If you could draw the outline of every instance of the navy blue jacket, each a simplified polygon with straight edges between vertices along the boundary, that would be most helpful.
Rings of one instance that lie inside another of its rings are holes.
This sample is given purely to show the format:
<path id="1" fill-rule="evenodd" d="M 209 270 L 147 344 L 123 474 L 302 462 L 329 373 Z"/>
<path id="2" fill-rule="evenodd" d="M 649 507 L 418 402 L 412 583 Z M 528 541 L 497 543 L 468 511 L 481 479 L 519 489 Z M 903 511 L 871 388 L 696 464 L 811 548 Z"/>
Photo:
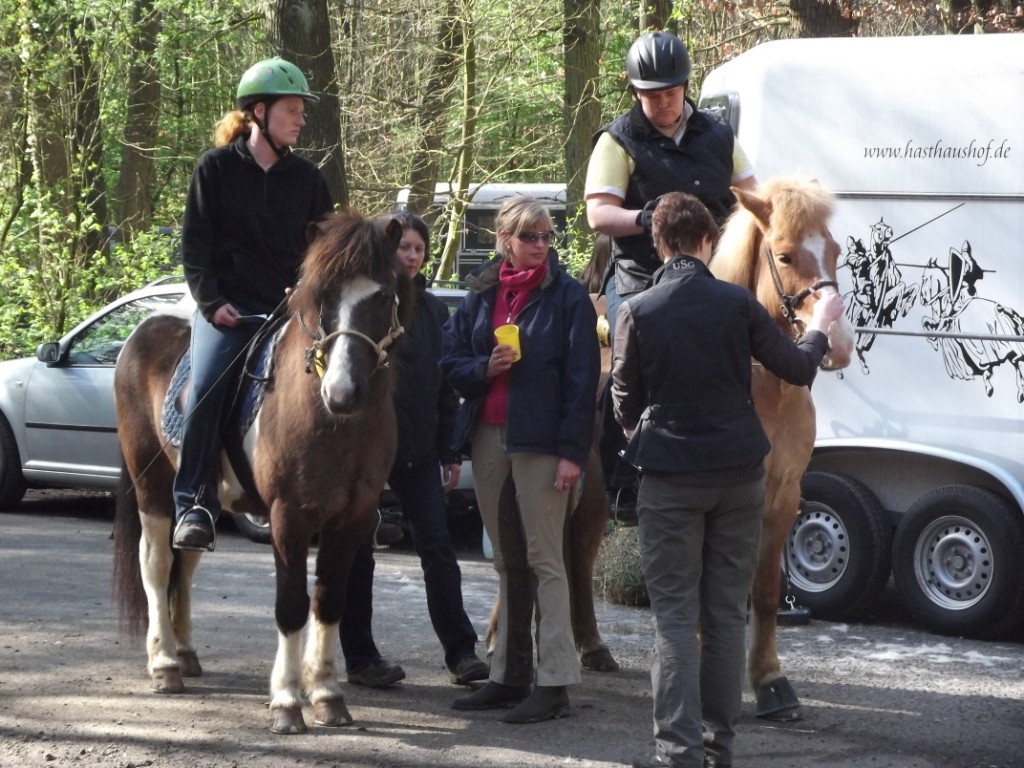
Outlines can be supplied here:
<path id="1" fill-rule="evenodd" d="M 563 271 L 553 250 L 549 253 L 549 273 L 531 295 L 516 321 L 519 326 L 522 357 L 510 369 L 505 448 L 507 452 L 531 452 L 555 455 L 585 467 L 593 436 L 596 394 L 600 364 L 595 310 L 585 288 Z M 477 269 L 466 281 L 470 291 L 445 327 L 445 352 L 440 365 L 447 380 L 465 399 L 456 418 L 453 446 L 467 454 L 478 414 L 491 383 L 484 378 L 489 357 L 495 345 L 492 323 L 501 257 L 496 257 Z"/>

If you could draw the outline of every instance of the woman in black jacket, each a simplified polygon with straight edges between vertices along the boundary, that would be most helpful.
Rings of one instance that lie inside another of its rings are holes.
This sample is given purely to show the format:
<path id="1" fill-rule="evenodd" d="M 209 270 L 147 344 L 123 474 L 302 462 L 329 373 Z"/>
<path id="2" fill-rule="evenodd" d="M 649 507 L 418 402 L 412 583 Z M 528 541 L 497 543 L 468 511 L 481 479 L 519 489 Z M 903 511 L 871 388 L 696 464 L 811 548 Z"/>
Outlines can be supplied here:
<path id="1" fill-rule="evenodd" d="M 429 616 L 442 646 L 452 682 L 463 685 L 488 677 L 488 667 L 475 653 L 477 635 L 464 609 L 461 588 L 461 573 L 448 531 L 445 494 L 459 483 L 461 458 L 451 445 L 452 428 L 459 398 L 442 377 L 438 364 L 442 346 L 442 328 L 448 317 L 447 305 L 427 290 L 426 278 L 420 272 L 429 251 L 429 232 L 421 217 L 403 211 L 382 217 L 396 220 L 404 227 L 397 256 L 416 284 L 417 298 L 414 321 L 397 345 L 397 387 L 394 398 L 398 437 L 397 455 L 387 482 L 399 501 L 423 570 Z M 340 628 L 341 643 L 349 682 L 381 688 L 405 678 L 402 667 L 381 657 L 372 638 L 372 587 L 374 568 L 371 543 L 367 542 L 358 553 L 350 574 L 346 605 Z"/>
<path id="2" fill-rule="evenodd" d="M 564 527 L 591 446 L 599 357 L 595 310 L 584 287 L 564 272 L 550 244 L 554 236 L 549 211 L 534 199 L 516 196 L 501 206 L 496 219 L 499 257 L 487 263 L 467 280 L 470 291 L 446 327 L 446 352 L 440 364 L 448 380 L 465 399 L 456 420 L 455 446 L 472 454 L 475 488 L 483 522 L 494 547 L 494 566 L 499 575 L 501 607 L 488 685 L 452 704 L 459 710 L 491 709 L 519 704 L 502 719 L 514 723 L 529 723 L 565 715 L 570 707 L 566 686 L 581 679 L 570 623 L 568 583 L 562 551 Z M 532 659 L 521 653 L 523 644 L 510 640 L 510 633 L 529 633 L 529 627 L 509 627 L 510 601 L 526 599 L 537 604 L 537 682 L 531 693 Z M 519 511 L 499 520 L 499 497 L 507 480 L 514 481 Z M 522 569 L 536 594 L 509 594 L 509 569 Z M 495 343 L 495 328 L 510 324 L 517 325 L 521 357 L 511 345 Z"/>
<path id="3" fill-rule="evenodd" d="M 844 309 L 835 287 L 823 288 L 813 308 L 813 318 L 799 344 L 788 339 L 748 289 L 717 280 L 706 267 L 719 231 L 710 211 L 694 196 L 676 192 L 663 195 L 653 213 L 654 242 L 664 266 L 654 274 L 654 286 L 622 303 L 617 318 L 618 333 L 613 351 L 612 392 L 616 416 L 630 440 L 625 458 L 643 471 L 637 502 L 642 567 L 657 630 L 652 672 L 655 750 L 633 761 L 634 768 L 731 768 L 734 731 L 740 712 L 745 653 L 746 602 L 754 570 L 765 495 L 764 459 L 771 447 L 751 401 L 751 358 L 758 360 L 776 375 L 796 385 L 809 385 L 827 348 L 827 327 Z"/>

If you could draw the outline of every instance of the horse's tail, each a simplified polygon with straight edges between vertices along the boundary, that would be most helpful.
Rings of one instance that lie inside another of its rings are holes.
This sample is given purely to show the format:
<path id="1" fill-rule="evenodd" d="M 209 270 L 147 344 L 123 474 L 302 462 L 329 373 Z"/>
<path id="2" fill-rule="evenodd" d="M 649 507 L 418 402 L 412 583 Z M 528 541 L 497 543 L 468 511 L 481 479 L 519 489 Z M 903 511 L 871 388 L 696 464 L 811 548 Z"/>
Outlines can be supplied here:
<path id="1" fill-rule="evenodd" d="M 147 623 L 147 602 L 142 580 L 139 550 L 142 528 L 137 497 L 133 481 L 123 460 L 117 494 L 114 527 L 114 567 L 113 574 L 114 588 L 119 608 L 120 629 L 127 632 L 134 638 L 141 634 Z"/>

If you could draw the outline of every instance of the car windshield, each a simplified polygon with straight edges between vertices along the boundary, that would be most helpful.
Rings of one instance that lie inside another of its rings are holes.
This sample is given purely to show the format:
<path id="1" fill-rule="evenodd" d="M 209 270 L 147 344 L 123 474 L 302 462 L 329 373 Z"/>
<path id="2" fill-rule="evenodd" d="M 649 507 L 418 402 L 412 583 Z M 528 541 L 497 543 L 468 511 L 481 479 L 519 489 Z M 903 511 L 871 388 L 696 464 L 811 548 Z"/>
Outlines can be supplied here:
<path id="1" fill-rule="evenodd" d="M 176 304 L 181 298 L 181 294 L 169 293 L 141 298 L 118 307 L 95 321 L 78 334 L 70 344 L 68 352 L 68 362 L 75 365 L 114 365 L 125 341 L 138 324 L 146 317 L 156 311 Z"/>

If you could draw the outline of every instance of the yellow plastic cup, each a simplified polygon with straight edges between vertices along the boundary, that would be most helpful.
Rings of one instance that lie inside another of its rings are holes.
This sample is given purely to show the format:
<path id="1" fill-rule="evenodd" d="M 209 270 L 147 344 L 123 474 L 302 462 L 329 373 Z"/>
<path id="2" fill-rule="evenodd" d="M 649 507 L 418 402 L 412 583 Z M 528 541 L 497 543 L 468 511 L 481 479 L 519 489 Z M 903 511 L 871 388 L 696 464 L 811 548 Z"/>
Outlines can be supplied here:
<path id="1" fill-rule="evenodd" d="M 507 345 L 512 347 L 515 352 L 515 361 L 521 360 L 521 354 L 518 325 L 513 324 L 507 324 L 496 328 L 494 332 L 496 341 L 500 345 Z"/>

